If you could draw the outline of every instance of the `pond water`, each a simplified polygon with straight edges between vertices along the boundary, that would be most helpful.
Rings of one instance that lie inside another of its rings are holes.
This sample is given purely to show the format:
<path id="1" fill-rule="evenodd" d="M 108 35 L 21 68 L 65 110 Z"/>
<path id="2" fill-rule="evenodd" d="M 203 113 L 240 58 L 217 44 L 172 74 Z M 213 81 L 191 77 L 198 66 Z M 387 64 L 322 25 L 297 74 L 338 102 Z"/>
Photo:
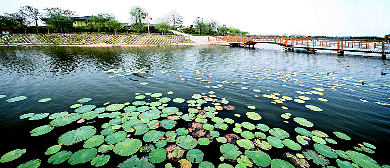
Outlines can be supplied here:
<path id="1" fill-rule="evenodd" d="M 261 44 L 252 49 L 217 46 L 159 46 L 135 47 L 0 47 L 0 95 L 7 95 L 0 99 L 0 128 L 3 144 L 0 150 L 0 156 L 14 149 L 27 149 L 26 153 L 14 161 L 0 164 L 13 167 L 30 160 L 40 158 L 42 162 L 40 167 L 54 167 L 46 161 L 51 155 L 44 155 L 46 149 L 58 143 L 58 137 L 68 131 L 87 125 L 93 125 L 99 134 L 103 123 L 110 122 L 109 118 L 96 118 L 79 124 L 75 122 L 62 127 L 57 127 L 48 133 L 40 136 L 30 136 L 30 131 L 37 127 L 48 124 L 53 121 L 47 117 L 40 120 L 19 119 L 21 115 L 29 113 L 54 113 L 66 111 L 70 113 L 74 111 L 70 106 L 77 103 L 80 98 L 92 98 L 85 105 L 90 104 L 99 107 L 106 107 L 105 103 L 114 104 L 138 101 L 134 96 L 147 94 L 143 101 L 158 101 L 147 93 L 162 93 L 164 97 L 192 100 L 193 94 L 214 95 L 213 99 L 229 101 L 228 105 L 234 106 L 235 110 L 219 110 L 216 117 L 233 119 L 235 123 L 250 122 L 254 124 L 263 123 L 272 128 L 280 128 L 290 133 L 290 139 L 296 141 L 295 127 L 304 127 L 309 131 L 319 130 L 329 135 L 329 138 L 336 140 L 339 144 L 326 143 L 334 149 L 346 151 L 359 149 L 364 141 L 376 146 L 375 153 L 360 152 L 371 157 L 380 164 L 390 164 L 389 159 L 390 117 L 390 73 L 390 64 L 389 60 L 382 60 L 378 57 L 355 55 L 338 56 L 334 53 L 322 53 L 310 54 L 285 52 L 278 46 Z M 196 149 L 201 149 L 205 154 L 204 160 L 214 163 L 216 168 L 222 162 L 218 159 L 222 155 L 218 148 L 221 144 L 214 139 L 210 147 L 197 145 Z M 273 148 L 267 152 L 272 158 L 284 159 L 283 152 L 300 153 L 285 147 L 281 149 Z M 113 151 L 106 153 L 112 157 L 105 167 L 115 167 L 129 157 L 116 155 Z M 170 101 L 167 106 L 176 107 L 186 115 L 189 103 L 177 103 Z M 304 118 L 313 123 L 314 127 L 301 126 L 292 119 L 296 117 Z M 63 147 L 62 150 L 76 151 L 82 148 L 83 141 L 75 145 Z M 262 120 L 251 120 L 246 116 L 246 112 L 255 112 L 261 115 Z M 335 131 L 347 134 L 352 140 L 343 140 L 333 135 Z M 5 101 L 18 96 L 26 96 L 27 99 L 11 103 Z M 188 127 L 187 123 L 178 120 L 178 124 L 173 128 Z M 169 162 L 178 167 L 178 161 L 165 161 L 155 166 L 159 167 Z M 225 131 L 216 129 L 222 136 L 235 126 L 228 123 L 229 129 Z M 291 119 L 284 119 L 280 116 L 285 113 L 291 113 Z M 44 98 L 52 98 L 47 102 L 41 103 L 37 101 Z M 313 111 L 307 107 L 318 107 L 321 111 Z M 313 149 L 312 145 L 306 146 L 302 145 L 302 149 Z M 138 138 L 142 140 L 142 136 L 135 136 L 130 133 L 130 138 Z M 225 160 L 224 163 L 234 165 L 238 163 Z M 335 159 L 330 159 L 332 165 L 337 166 Z M 139 158 L 148 154 L 137 152 Z M 61 166 L 69 166 L 68 162 L 63 162 Z M 90 165 L 89 163 L 79 165 L 83 167 Z M 317 166 L 311 160 L 309 165 Z M 214 106 L 209 101 L 206 106 Z M 132 70 L 138 73 L 128 73 Z M 174 94 L 167 94 L 170 90 Z M 256 109 L 249 109 L 252 105 Z M 214 124 L 209 118 L 209 123 Z M 198 163 L 192 164 L 197 167 Z"/>

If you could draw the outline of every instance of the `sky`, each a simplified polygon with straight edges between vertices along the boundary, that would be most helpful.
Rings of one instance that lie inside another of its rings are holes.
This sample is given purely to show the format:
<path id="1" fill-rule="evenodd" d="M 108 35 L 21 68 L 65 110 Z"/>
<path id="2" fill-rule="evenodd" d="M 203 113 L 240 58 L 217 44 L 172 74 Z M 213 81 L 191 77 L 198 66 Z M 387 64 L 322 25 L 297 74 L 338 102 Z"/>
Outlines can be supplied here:
<path id="1" fill-rule="evenodd" d="M 123 23 L 130 23 L 130 17 L 129 10 L 134 6 L 140 6 L 147 10 L 149 16 L 153 18 L 152 23 L 165 14 L 171 11 L 176 10 L 184 19 L 184 26 L 191 25 L 197 17 L 203 18 L 204 21 L 214 20 L 223 25 L 240 29 L 254 35 L 270 35 L 297 34 L 315 36 L 377 36 L 382 37 L 390 33 L 390 0 L 271 0 L 248 0 L 244 1 L 224 0 L 198 0 L 194 1 L 174 0 L 109 0 L 109 1 L 87 0 L 0 0 L 0 14 L 16 12 L 22 6 L 29 5 L 39 9 L 43 13 L 43 9 L 49 7 L 59 7 L 63 9 L 68 9 L 76 12 L 76 16 L 85 16 L 96 15 L 99 13 L 106 13 L 113 14 L 117 20 Z"/>

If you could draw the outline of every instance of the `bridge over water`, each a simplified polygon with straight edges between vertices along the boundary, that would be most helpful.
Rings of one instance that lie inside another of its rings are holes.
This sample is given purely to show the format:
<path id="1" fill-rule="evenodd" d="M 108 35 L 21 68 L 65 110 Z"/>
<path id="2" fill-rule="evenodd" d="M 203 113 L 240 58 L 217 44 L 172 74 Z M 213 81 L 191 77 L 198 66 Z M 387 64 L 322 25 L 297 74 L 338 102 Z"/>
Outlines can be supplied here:
<path id="1" fill-rule="evenodd" d="M 229 43 L 231 47 L 254 47 L 255 44 L 262 43 L 276 44 L 284 47 L 285 50 L 292 51 L 298 50 L 302 49 L 310 53 L 313 53 L 317 50 L 325 50 L 336 51 L 340 55 L 344 55 L 344 52 L 352 52 L 373 53 L 377 53 L 382 55 L 382 59 L 386 59 L 386 54 L 390 54 L 390 44 L 383 41 L 363 40 L 356 40 L 352 39 L 346 40 L 323 38 L 297 38 L 281 37 L 273 36 L 275 37 L 267 36 L 252 36 L 248 37 L 236 36 L 222 36 L 218 37 L 214 37 L 214 39 L 208 39 L 211 40 Z"/>

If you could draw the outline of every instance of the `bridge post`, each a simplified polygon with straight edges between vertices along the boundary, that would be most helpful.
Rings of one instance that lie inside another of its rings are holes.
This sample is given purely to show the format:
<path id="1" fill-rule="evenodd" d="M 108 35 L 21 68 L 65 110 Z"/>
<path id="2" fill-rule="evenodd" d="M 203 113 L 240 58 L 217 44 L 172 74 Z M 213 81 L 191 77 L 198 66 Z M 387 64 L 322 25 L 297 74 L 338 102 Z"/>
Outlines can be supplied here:
<path id="1" fill-rule="evenodd" d="M 385 49 L 384 40 L 382 43 L 382 60 L 386 60 L 386 56 Z"/>
<path id="2" fill-rule="evenodd" d="M 338 51 L 338 56 L 343 56 L 344 54 L 344 50 L 338 50 L 337 53 Z"/>

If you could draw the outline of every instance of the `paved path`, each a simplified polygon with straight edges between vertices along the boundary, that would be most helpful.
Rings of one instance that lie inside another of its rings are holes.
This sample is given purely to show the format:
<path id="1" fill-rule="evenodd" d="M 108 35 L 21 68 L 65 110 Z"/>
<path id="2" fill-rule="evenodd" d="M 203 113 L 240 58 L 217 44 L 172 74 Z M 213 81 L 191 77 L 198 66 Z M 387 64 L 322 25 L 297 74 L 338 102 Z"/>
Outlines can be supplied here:
<path id="1" fill-rule="evenodd" d="M 208 41 L 209 37 L 211 38 L 212 36 L 194 36 L 179 32 L 177 31 L 171 30 L 169 30 L 175 34 L 175 32 L 177 36 L 178 35 L 188 36 L 190 39 L 191 40 L 197 44 L 202 45 L 207 45 L 211 43 Z"/>

